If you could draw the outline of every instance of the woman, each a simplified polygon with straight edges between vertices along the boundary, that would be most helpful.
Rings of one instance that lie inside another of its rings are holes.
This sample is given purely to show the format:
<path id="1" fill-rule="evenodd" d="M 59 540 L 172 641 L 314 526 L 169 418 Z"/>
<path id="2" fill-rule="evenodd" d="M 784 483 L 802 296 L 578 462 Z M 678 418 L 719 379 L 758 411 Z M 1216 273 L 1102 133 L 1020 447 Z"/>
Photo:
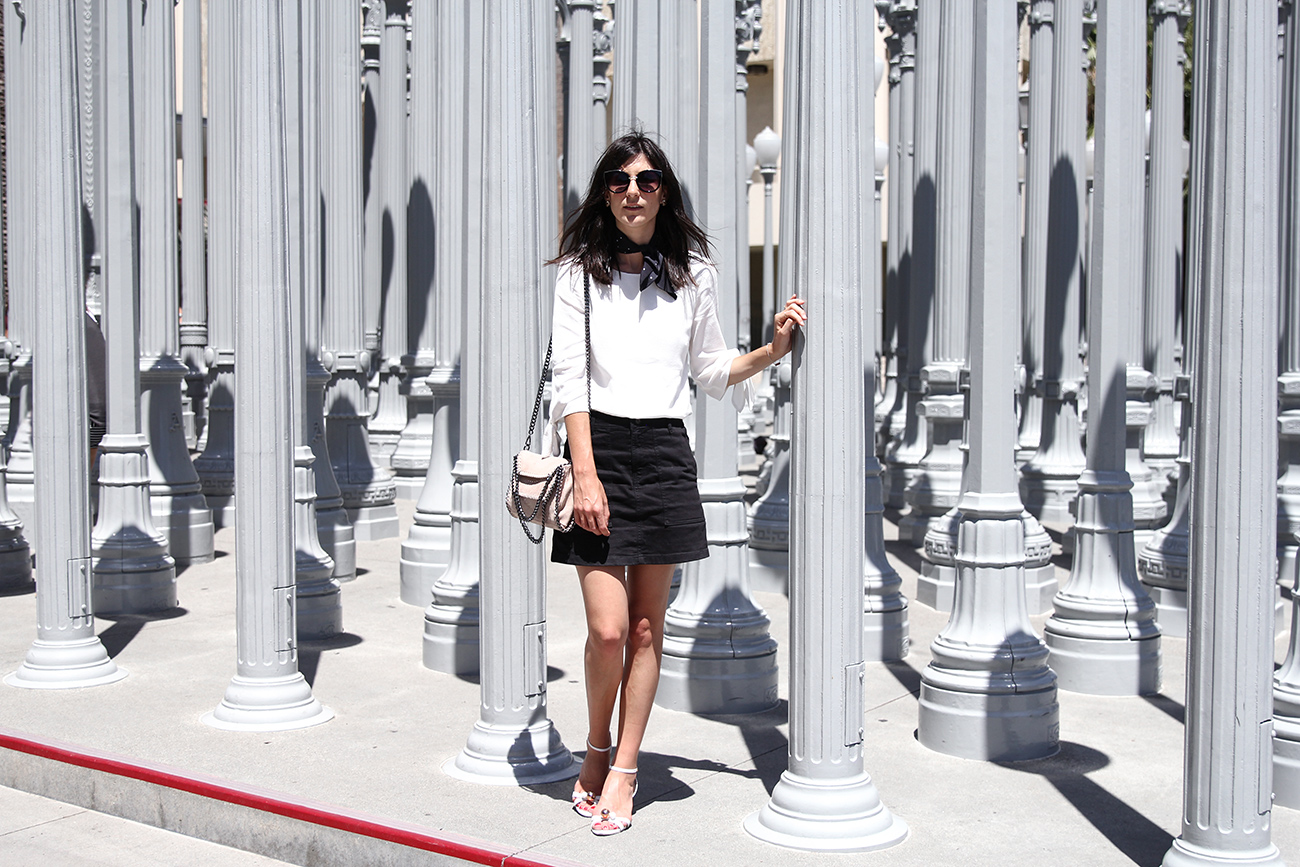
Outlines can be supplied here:
<path id="1" fill-rule="evenodd" d="M 554 536 L 552 561 L 576 565 L 589 628 L 584 658 L 589 722 L 588 747 L 573 794 L 574 811 L 593 818 L 592 832 L 605 837 L 629 828 L 636 785 L 637 757 L 658 684 L 665 612 L 675 564 L 708 557 L 704 516 L 696 484 L 696 467 L 682 419 L 690 412 L 689 372 L 704 393 L 721 399 L 729 386 L 742 385 L 732 399 L 752 397 L 751 377 L 790 351 L 794 328 L 806 323 L 802 300 L 794 296 L 776 316 L 773 342 L 743 356 L 725 346 L 717 316 L 717 270 L 707 259 L 708 237 L 686 214 L 680 186 L 662 149 L 643 133 L 635 131 L 612 142 L 596 165 L 585 199 L 566 226 L 561 239 L 554 316 L 553 422 L 563 418 L 573 467 L 576 528 Z M 620 705 L 616 749 L 609 728 L 616 699 Z M 590 296 L 590 331 L 583 311 Z M 587 370 L 587 333 L 590 337 L 590 376 Z"/>

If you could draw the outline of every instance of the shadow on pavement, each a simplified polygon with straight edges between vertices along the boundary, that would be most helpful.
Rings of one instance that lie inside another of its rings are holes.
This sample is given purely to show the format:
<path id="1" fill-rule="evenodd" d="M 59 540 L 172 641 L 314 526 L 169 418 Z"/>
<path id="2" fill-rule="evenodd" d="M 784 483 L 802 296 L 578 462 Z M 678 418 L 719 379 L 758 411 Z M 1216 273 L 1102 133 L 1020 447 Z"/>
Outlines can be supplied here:
<path id="1" fill-rule="evenodd" d="M 1134 864 L 1145 865 L 1160 863 L 1174 838 L 1161 827 L 1091 779 L 1086 775 L 1110 765 L 1110 758 L 1099 751 L 1078 743 L 1061 741 L 1059 754 L 1051 758 L 1019 763 L 998 763 L 1010 769 L 1041 776 L 1058 790 L 1074 808 Z"/>
<path id="2" fill-rule="evenodd" d="M 327 639 L 315 640 L 299 640 L 299 670 L 309 685 L 313 686 L 322 652 L 329 650 L 336 650 L 356 646 L 363 643 L 364 639 L 360 636 L 345 632 L 341 632 Z"/>
<path id="3" fill-rule="evenodd" d="M 140 632 L 148 622 L 176 619 L 189 613 L 187 609 L 178 606 L 170 609 L 143 615 L 96 615 L 96 619 L 112 621 L 112 625 L 99 632 L 98 636 L 110 657 L 116 657 Z"/>

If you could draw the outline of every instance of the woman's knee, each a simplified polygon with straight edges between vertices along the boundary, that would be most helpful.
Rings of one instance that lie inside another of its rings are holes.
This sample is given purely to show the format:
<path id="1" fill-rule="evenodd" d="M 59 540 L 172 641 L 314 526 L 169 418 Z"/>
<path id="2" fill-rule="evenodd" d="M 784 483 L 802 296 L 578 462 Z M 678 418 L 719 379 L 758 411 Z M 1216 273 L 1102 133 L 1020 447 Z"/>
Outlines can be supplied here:
<path id="1" fill-rule="evenodd" d="M 593 623 L 589 624 L 588 635 L 588 643 L 596 652 L 604 654 L 621 654 L 628 641 L 629 633 L 627 623 L 612 620 L 610 621 Z"/>
<path id="2" fill-rule="evenodd" d="M 661 640 L 662 626 L 662 621 L 657 622 L 651 618 L 646 616 L 633 617 L 628 631 L 627 642 L 628 646 L 637 649 L 641 649 L 653 647 Z"/>

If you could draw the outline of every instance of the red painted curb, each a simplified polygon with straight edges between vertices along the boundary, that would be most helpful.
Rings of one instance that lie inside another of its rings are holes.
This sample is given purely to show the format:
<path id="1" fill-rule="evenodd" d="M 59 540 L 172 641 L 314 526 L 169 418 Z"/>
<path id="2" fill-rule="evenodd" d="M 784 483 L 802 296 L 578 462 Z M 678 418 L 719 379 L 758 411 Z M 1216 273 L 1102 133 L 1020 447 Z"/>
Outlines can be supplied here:
<path id="1" fill-rule="evenodd" d="M 138 761 L 54 740 L 41 740 L 0 726 L 0 748 L 181 791 L 294 819 L 479 864 L 501 867 L 586 867 L 577 862 L 522 854 L 517 850 L 462 835 L 437 832 L 412 824 L 389 821 L 315 801 L 296 799 L 257 786 L 242 786 L 202 774 L 188 774 L 167 766 Z"/>

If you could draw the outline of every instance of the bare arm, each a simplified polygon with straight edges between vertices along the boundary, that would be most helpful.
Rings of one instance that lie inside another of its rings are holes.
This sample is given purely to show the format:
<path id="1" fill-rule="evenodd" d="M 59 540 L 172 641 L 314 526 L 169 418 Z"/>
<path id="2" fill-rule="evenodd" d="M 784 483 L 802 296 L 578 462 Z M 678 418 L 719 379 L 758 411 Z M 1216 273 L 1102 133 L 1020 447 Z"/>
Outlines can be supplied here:
<path id="1" fill-rule="evenodd" d="M 575 503 L 574 508 L 575 520 L 580 527 L 598 535 L 609 535 L 608 522 L 610 514 L 604 488 L 597 475 L 591 441 L 590 415 L 586 412 L 576 412 L 564 417 L 573 470 Z"/>
<path id="2" fill-rule="evenodd" d="M 773 341 L 733 360 L 727 385 L 734 385 L 747 379 L 789 353 L 792 347 L 794 329 L 805 324 L 807 320 L 803 305 L 805 301 L 797 296 L 791 296 L 783 310 L 776 314 Z"/>

